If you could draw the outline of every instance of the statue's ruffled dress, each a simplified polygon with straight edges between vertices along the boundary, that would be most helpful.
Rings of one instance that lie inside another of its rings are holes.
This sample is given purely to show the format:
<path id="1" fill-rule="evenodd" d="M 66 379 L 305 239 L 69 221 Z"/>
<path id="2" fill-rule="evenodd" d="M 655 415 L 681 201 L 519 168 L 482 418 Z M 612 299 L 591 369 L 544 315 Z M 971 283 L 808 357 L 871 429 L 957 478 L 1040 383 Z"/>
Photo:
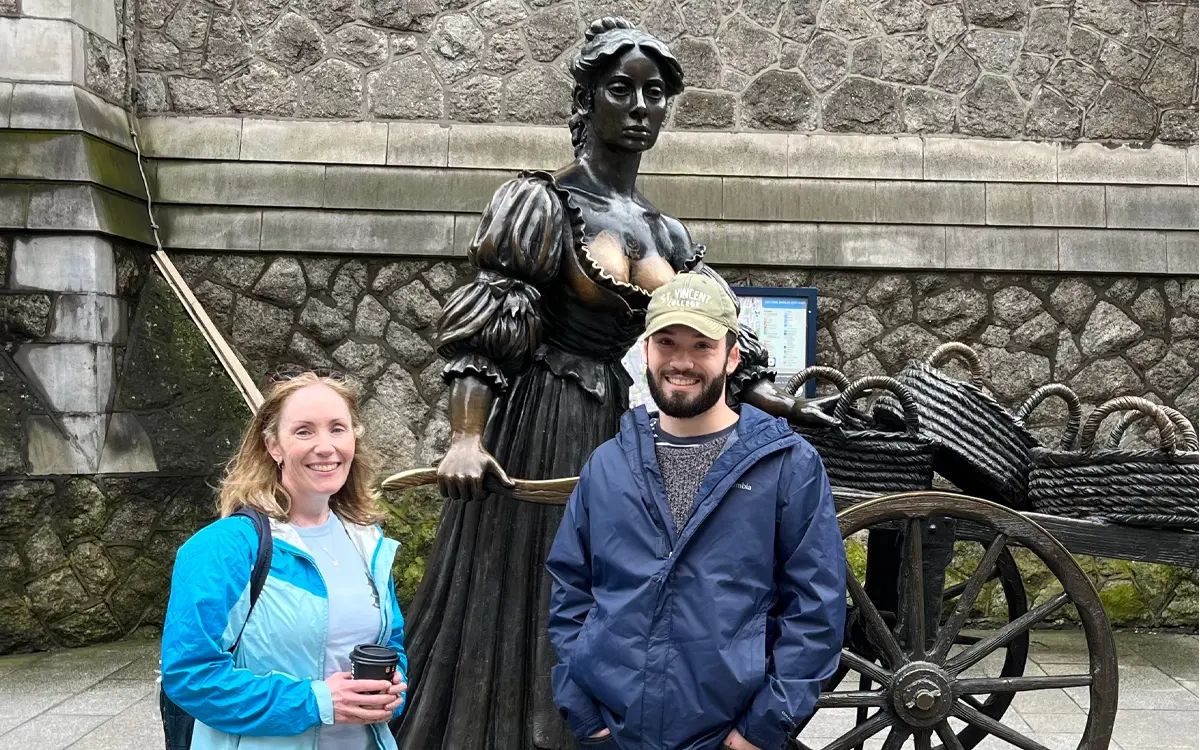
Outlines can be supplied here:
<path id="1" fill-rule="evenodd" d="M 648 291 L 613 278 L 587 254 L 588 233 L 574 195 L 545 173 L 525 173 L 498 189 L 470 246 L 469 258 L 480 269 L 475 280 L 457 290 L 448 301 L 440 322 L 439 351 L 447 361 L 446 378 L 469 374 L 489 382 L 498 395 L 484 435 L 485 446 L 513 478 L 542 479 L 576 476 L 592 451 L 617 433 L 632 381 L 620 361 L 643 332 Z M 551 701 L 550 672 L 556 661 L 546 630 L 550 582 L 543 566 L 562 515 L 562 508 L 524 503 L 499 495 L 478 502 L 446 501 L 425 575 L 409 614 L 406 644 L 411 685 L 398 736 L 400 750 L 566 750 L 575 744 Z M 729 382 L 734 397 L 751 381 L 775 375 L 767 367 L 767 354 L 748 332 L 742 332 L 743 364 Z M 659 248 L 675 271 L 711 272 L 701 263 L 702 246 Z M 650 221 L 675 222 L 669 216 Z"/>

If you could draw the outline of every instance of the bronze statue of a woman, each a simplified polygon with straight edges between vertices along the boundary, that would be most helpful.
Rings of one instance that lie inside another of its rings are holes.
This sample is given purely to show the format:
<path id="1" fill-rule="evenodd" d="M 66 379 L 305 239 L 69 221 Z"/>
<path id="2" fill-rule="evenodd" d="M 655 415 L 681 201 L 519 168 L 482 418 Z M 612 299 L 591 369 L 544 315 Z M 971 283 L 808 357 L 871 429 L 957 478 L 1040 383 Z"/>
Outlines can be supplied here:
<path id="1" fill-rule="evenodd" d="M 400 750 L 566 750 L 576 745 L 551 699 L 550 674 L 555 658 L 547 633 L 549 578 L 543 566 L 562 515 L 561 508 L 527 504 L 484 490 L 483 477 L 541 479 L 576 476 L 593 449 L 616 434 L 632 382 L 621 360 L 642 333 L 650 292 L 679 272 L 714 273 L 703 264 L 703 251 L 678 220 L 659 211 L 635 188 L 641 155 L 655 145 L 671 98 L 683 90 L 682 68 L 665 44 L 619 17 L 593 22 L 570 68 L 576 83 L 570 125 L 576 160 L 556 173 L 527 172 L 500 187 L 485 212 L 468 252 L 478 276 L 450 296 L 440 322 L 439 345 L 450 390 L 451 447 L 438 468 L 439 485 L 447 498 L 426 573 L 410 611 L 407 644 L 410 666 L 408 703 L 396 734 Z M 741 337 L 742 365 L 728 382 L 730 396 L 800 422 L 829 422 L 819 408 L 775 391 L 765 349 L 745 329 Z"/>

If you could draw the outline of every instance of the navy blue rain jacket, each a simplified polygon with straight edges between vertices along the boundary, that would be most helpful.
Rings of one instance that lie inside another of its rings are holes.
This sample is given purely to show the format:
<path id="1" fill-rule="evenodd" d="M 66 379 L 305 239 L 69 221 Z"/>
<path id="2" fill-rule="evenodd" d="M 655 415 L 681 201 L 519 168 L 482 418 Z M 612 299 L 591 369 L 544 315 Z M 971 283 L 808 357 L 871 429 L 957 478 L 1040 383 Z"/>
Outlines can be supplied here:
<path id="1" fill-rule="evenodd" d="M 643 406 L 625 413 L 619 434 L 592 454 L 570 499 L 546 566 L 553 577 L 549 634 L 561 662 L 553 670 L 554 698 L 578 738 L 610 728 L 620 750 L 715 750 L 733 727 L 762 750 L 781 750 L 791 727 L 812 713 L 822 680 L 832 675 L 839 661 L 845 615 L 845 556 L 827 476 L 816 452 L 781 420 L 743 404 L 735 442 L 715 462 L 700 486 L 692 517 L 680 532 L 674 526 L 656 456 L 650 417 Z"/>

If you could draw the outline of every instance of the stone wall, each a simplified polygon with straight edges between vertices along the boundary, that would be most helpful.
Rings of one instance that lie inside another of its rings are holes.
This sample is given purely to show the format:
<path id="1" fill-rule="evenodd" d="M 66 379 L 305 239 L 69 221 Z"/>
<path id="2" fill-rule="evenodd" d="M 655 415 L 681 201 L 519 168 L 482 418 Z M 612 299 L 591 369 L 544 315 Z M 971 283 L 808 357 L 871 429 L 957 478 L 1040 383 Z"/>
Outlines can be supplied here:
<path id="1" fill-rule="evenodd" d="M 959 133 L 990 138 L 1194 142 L 1196 138 L 1197 2 L 1135 2 L 1131 0 L 685 0 L 424 0 L 138 0 L 137 89 L 143 111 L 188 114 L 242 113 L 301 118 L 400 119 L 561 124 L 568 114 L 571 85 L 565 66 L 589 22 L 606 14 L 623 14 L 668 41 L 683 64 L 688 89 L 673 106 L 673 128 L 872 133 Z M 89 65 L 104 65 L 105 56 L 89 54 Z"/>
<path id="2" fill-rule="evenodd" d="M 0 404 L 17 416 L 0 428 L 0 653 L 102 641 L 161 620 L 175 551 L 191 532 L 215 517 L 213 488 L 245 422 L 245 407 L 186 315 L 139 250 L 118 247 L 123 293 L 129 301 L 128 344 L 123 350 L 112 411 L 133 415 L 149 437 L 159 471 L 155 474 L 24 476 L 22 418 L 50 412 L 8 356 L 19 338 L 38 335 L 57 301 L 19 292 L 2 294 L 5 353 L 0 354 Z M 797 271 L 728 266 L 722 270 L 735 284 L 815 286 L 820 290 L 819 360 L 854 374 L 897 371 L 908 358 L 923 356 L 941 341 L 963 340 L 980 348 L 993 393 L 1010 407 L 1041 382 L 1067 381 L 1090 407 L 1110 396 L 1143 393 L 1197 417 L 1197 281 L 1155 277 Z M 194 254 L 172 256 L 187 281 L 259 382 L 277 365 L 294 364 L 341 369 L 362 391 L 372 437 L 390 471 L 434 463 L 447 445 L 446 394 L 432 338 L 444 296 L 469 273 L 463 261 L 362 259 L 351 256 Z M 1196 571 L 1080 558 L 1099 586 L 1116 624 L 1195 627 Z M 406 605 L 421 579 L 441 506 L 435 491 L 389 495 L 388 532 L 405 543 L 396 567 L 397 584 Z M 1050 402 L 1033 417 L 1034 430 L 1046 441 L 1055 440 L 1064 418 L 1060 405 Z M 1028 585 L 1034 602 L 1049 595 L 1054 585 L 1030 567 Z M 11 241 L 0 239 L 0 273 L 7 273 Z M 975 615 L 984 620 L 995 614 L 986 597 Z"/>
<path id="3" fill-rule="evenodd" d="M 153 454 L 140 460 L 158 468 L 152 473 L 99 462 L 102 475 L 79 470 L 48 473 L 45 454 L 36 445 L 46 440 L 31 424 L 71 439 L 71 417 L 48 403 L 45 387 L 12 356 L 30 341 L 44 341 L 63 317 L 75 312 L 71 295 L 13 289 L 11 238 L 0 236 L 0 412 L 6 416 L 0 423 L 0 653 L 82 645 L 114 639 L 144 624 L 161 624 L 175 551 L 196 529 L 216 516 L 212 486 L 235 444 L 247 411 L 200 335 L 163 281 L 151 271 L 145 250 L 116 246 L 117 290 L 122 318 L 109 323 L 130 334 L 113 347 L 117 382 L 99 435 L 108 435 L 106 452 L 121 443 L 119 423 L 136 425 L 147 437 L 126 448 Z"/>
<path id="4" fill-rule="evenodd" d="M 1162 277 L 1122 278 L 1099 276 L 792 271 L 731 267 L 721 269 L 734 284 L 764 286 L 815 286 L 820 290 L 818 360 L 853 375 L 898 371 L 910 358 L 926 356 L 937 344 L 954 339 L 971 343 L 980 351 L 992 393 L 1011 408 L 1043 382 L 1066 382 L 1079 393 L 1087 411 L 1115 395 L 1136 394 L 1175 406 L 1197 421 L 1197 281 Z M 267 260 L 259 256 L 186 254 L 176 257 L 182 273 L 256 374 L 285 363 L 342 369 L 364 390 L 366 417 L 389 472 L 434 463 L 447 445 L 446 397 L 432 340 L 438 310 L 448 292 L 468 271 L 462 262 L 294 256 Z M 1081 559 L 1114 604 L 1110 613 L 1117 624 L 1196 626 L 1196 612 L 1170 602 L 1195 592 L 1195 571 Z M 389 530 L 406 544 L 396 571 L 403 601 L 409 601 L 419 581 L 438 515 L 436 492 L 393 495 Z M 1045 442 L 1057 441 L 1066 415 L 1061 404 L 1051 399 L 1031 418 L 1031 428 Z M 1043 596 L 1048 582 L 1030 575 L 1030 597 Z"/>

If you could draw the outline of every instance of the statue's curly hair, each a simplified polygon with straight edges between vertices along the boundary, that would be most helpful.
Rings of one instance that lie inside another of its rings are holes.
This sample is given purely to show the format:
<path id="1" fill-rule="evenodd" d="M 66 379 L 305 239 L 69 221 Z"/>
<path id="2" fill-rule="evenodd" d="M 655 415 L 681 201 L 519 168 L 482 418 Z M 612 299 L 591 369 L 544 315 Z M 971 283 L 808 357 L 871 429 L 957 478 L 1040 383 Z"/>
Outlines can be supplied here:
<path id="1" fill-rule="evenodd" d="M 638 48 L 658 63 L 665 83 L 667 96 L 672 97 L 682 92 L 684 87 L 682 67 L 667 45 L 655 36 L 638 28 L 630 21 L 622 17 L 604 17 L 591 23 L 585 33 L 585 42 L 570 63 L 569 68 L 575 82 L 572 100 L 572 114 L 568 121 L 575 156 L 581 155 L 585 142 L 587 126 L 596 80 L 628 50 Z"/>

